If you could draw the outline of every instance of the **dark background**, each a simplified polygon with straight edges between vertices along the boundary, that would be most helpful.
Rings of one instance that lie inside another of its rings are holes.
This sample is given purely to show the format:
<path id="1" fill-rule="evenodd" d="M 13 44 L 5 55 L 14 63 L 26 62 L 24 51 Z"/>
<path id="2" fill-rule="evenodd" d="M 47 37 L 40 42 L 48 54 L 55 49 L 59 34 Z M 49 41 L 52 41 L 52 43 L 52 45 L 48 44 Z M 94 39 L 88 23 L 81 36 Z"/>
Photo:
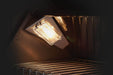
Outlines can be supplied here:
<path id="1" fill-rule="evenodd" d="M 9 60 L 6 53 L 7 53 L 7 48 L 13 37 L 16 32 L 17 29 L 19 25 L 19 22 L 21 25 L 21 22 L 27 12 L 37 9 L 41 12 L 46 11 L 46 12 L 51 11 L 56 12 L 54 11 L 61 10 L 67 10 L 80 12 L 89 14 L 90 15 L 100 15 L 105 16 L 104 18 L 106 25 L 106 30 L 103 38 L 101 39 L 102 45 L 101 52 L 102 50 L 103 55 L 99 57 L 101 58 L 101 57 L 105 59 L 104 61 L 105 63 L 105 75 L 112 75 L 112 66 L 113 44 L 113 36 L 112 15 L 112 5 L 113 7 L 112 1 L 104 0 L 71 0 L 59 0 L 61 1 L 55 0 L 57 1 L 53 0 L 2 0 L 4 1 L 0 1 L 0 45 L 1 60 L 0 73 L 1 73 L 0 75 L 8 75 L 6 74 L 13 75 L 9 73 L 11 73 L 10 64 Z M 21 20 L 18 19 L 22 18 L 21 19 Z"/>

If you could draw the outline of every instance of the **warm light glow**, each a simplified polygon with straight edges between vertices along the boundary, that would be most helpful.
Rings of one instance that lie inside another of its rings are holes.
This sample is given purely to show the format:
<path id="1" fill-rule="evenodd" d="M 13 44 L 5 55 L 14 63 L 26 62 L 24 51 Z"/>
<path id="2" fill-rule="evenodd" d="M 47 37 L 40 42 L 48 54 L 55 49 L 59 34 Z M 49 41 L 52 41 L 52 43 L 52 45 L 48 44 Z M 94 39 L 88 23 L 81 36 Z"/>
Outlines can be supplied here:
<path id="1" fill-rule="evenodd" d="M 57 17 L 63 24 L 63 19 L 59 16 Z"/>
<path id="2" fill-rule="evenodd" d="M 40 36 L 42 38 L 51 45 L 53 45 L 56 41 L 61 40 L 61 36 L 57 33 L 54 27 L 54 26 L 51 25 L 51 24 L 44 20 L 42 20 L 41 23 L 41 25 L 37 25 L 34 29 L 34 32 L 38 34 L 38 36 Z"/>
<path id="3" fill-rule="evenodd" d="M 61 16 L 55 16 L 55 18 L 63 29 L 65 30 L 63 31 L 67 31 L 67 28 L 65 23 L 64 22 L 64 21 Z"/>
<path id="4" fill-rule="evenodd" d="M 62 49 L 64 49 L 67 45 L 68 47 L 69 43 L 65 37 L 62 33 L 58 26 L 57 25 L 57 24 L 53 18 L 52 16 L 46 16 L 42 18 L 37 21 L 27 28 L 26 29 L 26 30 L 35 35 L 36 35 L 45 41 L 50 45 L 52 45 L 50 46 L 54 45 L 59 48 Z M 62 21 L 64 20 L 59 20 Z"/>

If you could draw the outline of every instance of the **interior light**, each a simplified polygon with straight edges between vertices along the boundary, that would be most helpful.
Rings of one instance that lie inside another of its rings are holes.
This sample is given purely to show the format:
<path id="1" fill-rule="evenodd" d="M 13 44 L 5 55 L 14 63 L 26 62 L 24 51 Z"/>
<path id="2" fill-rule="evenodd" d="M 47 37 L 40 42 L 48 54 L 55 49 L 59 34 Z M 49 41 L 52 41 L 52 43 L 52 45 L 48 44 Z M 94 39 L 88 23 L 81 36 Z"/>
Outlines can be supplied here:
<path id="1" fill-rule="evenodd" d="M 68 42 L 60 30 L 52 17 L 45 17 L 47 16 L 44 17 L 41 19 L 37 21 L 32 25 L 30 27 L 26 28 L 26 30 L 38 36 L 44 40 L 50 45 L 53 46 L 51 45 L 56 45 L 58 47 L 62 49 L 66 47 L 69 43 Z"/>
<path id="2" fill-rule="evenodd" d="M 54 26 L 51 25 L 51 24 L 44 20 L 42 20 L 40 25 L 35 25 L 37 26 L 33 28 L 34 32 L 38 34 L 38 36 L 42 38 L 51 45 L 53 45 L 56 41 L 61 40 L 61 36 L 62 38 L 61 34 L 57 33 L 58 31 L 55 30 Z"/>

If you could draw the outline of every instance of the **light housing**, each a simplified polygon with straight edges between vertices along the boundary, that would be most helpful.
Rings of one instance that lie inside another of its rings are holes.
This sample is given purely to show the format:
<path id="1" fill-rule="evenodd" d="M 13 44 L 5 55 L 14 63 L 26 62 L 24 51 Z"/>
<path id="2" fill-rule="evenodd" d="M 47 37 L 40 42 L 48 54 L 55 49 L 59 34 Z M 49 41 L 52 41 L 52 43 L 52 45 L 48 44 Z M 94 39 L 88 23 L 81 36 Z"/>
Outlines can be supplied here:
<path id="1" fill-rule="evenodd" d="M 37 21 L 33 24 L 27 28 L 25 29 L 28 31 L 36 35 L 44 40 L 51 46 L 55 45 L 56 46 L 60 48 L 60 49 L 64 49 L 69 43 L 60 30 L 57 25 L 52 16 L 50 17 L 51 16 L 46 16 Z"/>

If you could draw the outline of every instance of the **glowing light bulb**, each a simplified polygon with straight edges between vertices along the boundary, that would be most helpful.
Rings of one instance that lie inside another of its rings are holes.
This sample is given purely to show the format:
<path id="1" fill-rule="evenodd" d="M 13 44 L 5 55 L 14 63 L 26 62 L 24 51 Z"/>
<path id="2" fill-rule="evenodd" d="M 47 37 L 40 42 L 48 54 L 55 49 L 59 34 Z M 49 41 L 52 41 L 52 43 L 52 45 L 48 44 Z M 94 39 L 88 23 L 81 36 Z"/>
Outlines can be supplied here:
<path id="1" fill-rule="evenodd" d="M 60 48 L 61 49 L 63 49 L 69 44 L 67 40 L 64 36 L 60 30 L 52 17 L 45 17 L 37 21 L 29 27 L 25 29 L 28 31 L 38 36 L 48 43 L 48 44 L 52 46 L 53 45 L 54 45 Z"/>
<path id="2" fill-rule="evenodd" d="M 44 39 L 46 41 L 51 45 L 53 45 L 56 41 L 61 40 L 61 35 L 58 34 L 55 30 L 54 26 L 53 26 L 49 23 L 45 21 L 46 22 L 42 21 L 40 26 L 39 24 L 38 26 L 34 28 L 34 32 L 38 34 L 39 36 L 40 34 L 40 37 Z"/>

